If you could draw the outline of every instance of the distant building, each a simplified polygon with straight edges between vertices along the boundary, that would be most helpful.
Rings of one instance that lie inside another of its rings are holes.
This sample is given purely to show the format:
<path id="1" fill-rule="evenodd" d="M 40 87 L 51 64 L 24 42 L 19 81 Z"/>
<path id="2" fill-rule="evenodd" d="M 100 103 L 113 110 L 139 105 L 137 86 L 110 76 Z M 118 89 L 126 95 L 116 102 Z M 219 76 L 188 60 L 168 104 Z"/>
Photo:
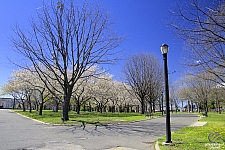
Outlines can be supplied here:
<path id="1" fill-rule="evenodd" d="M 13 106 L 13 99 L 11 98 L 0 98 L 0 108 L 12 108 Z"/>

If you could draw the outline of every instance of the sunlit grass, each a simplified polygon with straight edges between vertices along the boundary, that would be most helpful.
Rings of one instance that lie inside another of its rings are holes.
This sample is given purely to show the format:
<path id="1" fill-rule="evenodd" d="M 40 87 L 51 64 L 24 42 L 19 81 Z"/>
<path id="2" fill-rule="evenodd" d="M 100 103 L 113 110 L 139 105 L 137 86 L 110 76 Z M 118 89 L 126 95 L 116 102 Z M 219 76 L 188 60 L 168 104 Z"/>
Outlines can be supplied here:
<path id="1" fill-rule="evenodd" d="M 208 117 L 203 117 L 199 120 L 207 123 L 207 124 L 201 127 L 187 127 L 177 131 L 173 133 L 172 134 L 171 139 L 172 137 L 172 144 L 168 146 L 163 146 L 162 143 L 166 141 L 166 137 L 161 137 L 163 138 L 158 139 L 160 147 L 161 150 L 197 150 L 216 149 L 225 149 L 225 145 L 223 140 L 221 139 L 217 140 L 218 144 L 214 144 L 209 142 L 208 137 L 209 133 L 214 132 L 218 132 L 222 138 L 224 138 L 225 141 L 225 113 L 220 114 L 214 113 L 210 113 L 209 112 Z"/>
<path id="2" fill-rule="evenodd" d="M 65 121 L 64 123 L 61 119 L 62 115 L 62 111 L 56 112 L 51 111 L 47 110 L 44 110 L 42 116 L 38 115 L 38 112 L 33 110 L 31 114 L 29 111 L 22 112 L 24 111 L 16 110 L 16 112 L 31 118 L 47 123 L 54 124 L 63 124 L 78 125 L 82 123 L 80 122 L 84 122 L 86 124 L 109 124 L 125 122 L 131 122 L 136 121 L 149 119 L 143 115 L 139 113 L 109 113 L 103 112 L 105 113 L 93 112 L 82 112 L 79 114 L 75 113 L 77 112 L 71 111 L 69 113 L 69 121 Z"/>

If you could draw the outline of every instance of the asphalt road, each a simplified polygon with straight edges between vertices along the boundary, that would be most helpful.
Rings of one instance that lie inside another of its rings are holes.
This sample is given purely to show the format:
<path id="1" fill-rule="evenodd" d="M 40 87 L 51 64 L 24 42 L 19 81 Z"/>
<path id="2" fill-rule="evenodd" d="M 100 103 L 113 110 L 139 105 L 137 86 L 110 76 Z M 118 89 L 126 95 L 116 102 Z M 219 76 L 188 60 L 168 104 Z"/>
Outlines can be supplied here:
<path id="1" fill-rule="evenodd" d="M 121 124 L 104 126 L 98 126 L 96 130 L 94 126 L 88 126 L 84 129 L 79 126 L 56 126 L 44 124 L 19 115 L 8 110 L 0 109 L 0 149 L 3 150 L 107 150 L 122 149 L 122 147 L 127 150 L 149 150 L 154 149 L 153 143 L 156 139 L 165 135 L 165 117 L 157 118 L 149 120 L 132 123 Z M 198 116 L 191 114 L 180 115 L 176 114 L 171 114 L 171 130 L 172 132 L 176 130 L 192 124 L 196 122 L 199 118 Z"/>

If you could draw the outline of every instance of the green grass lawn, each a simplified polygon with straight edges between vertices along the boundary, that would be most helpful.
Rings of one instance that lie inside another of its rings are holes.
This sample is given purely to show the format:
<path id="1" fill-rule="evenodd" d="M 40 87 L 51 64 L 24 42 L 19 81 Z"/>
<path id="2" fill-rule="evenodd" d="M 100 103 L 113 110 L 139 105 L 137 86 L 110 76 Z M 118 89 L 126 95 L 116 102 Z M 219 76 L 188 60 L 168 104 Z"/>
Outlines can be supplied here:
<path id="1" fill-rule="evenodd" d="M 81 112 L 80 114 L 76 114 L 76 112 L 72 111 L 69 112 L 69 121 L 64 122 L 63 123 L 61 119 L 62 115 L 62 111 L 56 112 L 52 112 L 52 110 L 44 110 L 42 116 L 38 115 L 38 112 L 33 110 L 31 114 L 29 111 L 22 112 L 24 111 L 19 110 L 15 110 L 15 112 L 19 113 L 28 117 L 44 122 L 54 124 L 62 124 L 79 125 L 82 123 L 80 122 L 85 122 L 85 124 L 109 124 L 125 122 L 129 122 L 143 120 L 149 119 L 143 115 L 139 113 L 109 113 L 87 112 Z M 156 116 L 158 115 L 157 113 Z"/>
<path id="2" fill-rule="evenodd" d="M 218 132 L 222 138 L 224 138 L 225 141 L 225 118 L 225 113 L 220 114 L 214 113 L 208 113 L 208 117 L 203 117 L 198 121 L 207 122 L 207 124 L 201 127 L 187 127 L 179 130 L 175 132 L 172 132 L 172 137 L 171 135 L 172 140 L 172 144 L 168 146 L 163 146 L 162 143 L 166 141 L 166 137 L 165 136 L 157 140 L 158 142 L 159 140 L 159 145 L 161 150 L 197 150 L 216 149 L 225 149 L 225 142 L 220 137 L 217 141 L 217 143 L 210 143 L 208 139 L 208 137 L 209 133 L 214 132 Z"/>

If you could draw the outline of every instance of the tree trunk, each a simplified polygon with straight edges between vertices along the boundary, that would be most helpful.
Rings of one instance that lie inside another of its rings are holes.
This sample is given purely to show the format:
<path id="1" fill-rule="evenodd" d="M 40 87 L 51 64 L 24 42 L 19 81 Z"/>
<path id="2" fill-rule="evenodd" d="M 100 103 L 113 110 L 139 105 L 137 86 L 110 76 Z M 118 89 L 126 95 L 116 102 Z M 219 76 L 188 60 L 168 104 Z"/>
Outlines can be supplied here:
<path id="1" fill-rule="evenodd" d="M 28 96 L 29 109 L 30 114 L 32 111 L 32 107 L 31 98 L 30 100 L 31 95 Z"/>
<path id="2" fill-rule="evenodd" d="M 42 115 L 44 102 L 43 93 L 42 91 L 41 96 L 41 101 L 40 106 L 39 115 Z"/>
<path id="3" fill-rule="evenodd" d="M 84 113 L 86 110 L 86 105 L 84 104 L 83 108 L 84 106 Z"/>
<path id="4" fill-rule="evenodd" d="M 127 113 L 129 113 L 129 103 L 127 106 Z"/>
<path id="5" fill-rule="evenodd" d="M 29 112 L 31 113 L 32 112 L 32 108 L 31 101 L 29 101 L 29 108 L 30 106 Z"/>
<path id="6" fill-rule="evenodd" d="M 100 108 L 100 113 L 104 112 L 103 111 L 103 108 L 101 106 Z"/>
<path id="7" fill-rule="evenodd" d="M 155 114 L 155 101 L 153 101 L 153 111 Z"/>
<path id="8" fill-rule="evenodd" d="M 217 110 L 219 114 L 221 114 L 220 105 L 219 101 L 217 101 L 218 105 L 217 103 Z"/>
<path id="9" fill-rule="evenodd" d="M 188 112 L 189 114 L 190 112 L 190 101 L 188 100 L 187 108 Z"/>
<path id="10" fill-rule="evenodd" d="M 68 91 L 65 90 L 64 94 L 65 92 L 65 95 L 63 105 L 63 110 L 62 119 L 65 121 L 69 120 L 69 114 L 68 116 L 69 108 L 70 100 L 72 92 L 72 89 L 67 89 Z"/>
<path id="11" fill-rule="evenodd" d="M 216 105 L 217 113 L 221 114 L 220 108 L 220 104 L 216 93 Z"/>
<path id="12" fill-rule="evenodd" d="M 54 97 L 53 100 L 53 112 L 58 112 L 58 103 L 56 99 L 56 97 Z"/>
<path id="13" fill-rule="evenodd" d="M 13 111 L 15 107 L 15 99 L 14 97 L 13 104 Z"/>
<path id="14" fill-rule="evenodd" d="M 43 105 L 43 100 L 40 104 L 39 116 L 40 115 L 42 115 Z"/>
<path id="15" fill-rule="evenodd" d="M 102 103 L 99 104 L 100 113 L 104 112 L 103 111 Z"/>
<path id="16" fill-rule="evenodd" d="M 159 101 L 158 108 L 159 106 L 159 110 L 161 113 L 162 109 L 162 105 Z"/>
<path id="17" fill-rule="evenodd" d="M 144 114 L 145 110 L 144 98 L 143 100 L 142 98 L 141 103 L 141 114 Z"/>
<path id="18" fill-rule="evenodd" d="M 26 111 L 24 100 L 22 103 L 23 111 Z"/>
<path id="19" fill-rule="evenodd" d="M 181 110 L 182 108 L 181 112 L 182 112 L 184 108 L 183 105 L 183 99 L 182 102 L 182 106 Z"/>
<path id="20" fill-rule="evenodd" d="M 116 106 L 114 105 L 112 106 L 111 107 L 111 112 L 114 113 L 116 112 Z"/>
<path id="21" fill-rule="evenodd" d="M 197 107 L 197 112 L 200 113 L 200 103 L 198 102 L 196 103 Z"/>
<path id="22" fill-rule="evenodd" d="M 77 114 L 80 114 L 80 106 L 81 108 L 80 104 L 77 103 L 76 110 Z"/>
<path id="23" fill-rule="evenodd" d="M 56 112 L 58 112 L 59 108 L 59 102 L 56 101 Z"/>
<path id="24" fill-rule="evenodd" d="M 65 98 L 64 102 L 63 103 L 63 112 L 62 119 L 65 121 L 69 120 L 68 111 L 69 113 L 69 102 L 68 98 Z"/>
<path id="25" fill-rule="evenodd" d="M 92 110 L 92 107 L 90 101 L 89 103 L 89 112 L 93 111 Z"/>
<path id="26" fill-rule="evenodd" d="M 218 113 L 221 114 L 220 105 L 219 105 L 218 109 Z"/>
<path id="27" fill-rule="evenodd" d="M 149 112 L 152 113 L 152 104 L 150 100 L 149 106 L 150 104 L 149 108 Z"/>
<path id="28" fill-rule="evenodd" d="M 139 105 L 137 105 L 136 108 L 136 112 L 137 112 L 141 111 L 139 109 Z"/>
<path id="29" fill-rule="evenodd" d="M 170 108 L 172 113 L 173 113 L 172 102 L 171 104 L 171 108 Z"/>
<path id="30" fill-rule="evenodd" d="M 207 102 L 207 98 L 205 101 L 205 111 L 207 117 L 208 115 L 208 109 Z"/>
<path id="31" fill-rule="evenodd" d="M 39 105 L 37 101 L 36 106 L 36 111 L 39 111 Z"/>

